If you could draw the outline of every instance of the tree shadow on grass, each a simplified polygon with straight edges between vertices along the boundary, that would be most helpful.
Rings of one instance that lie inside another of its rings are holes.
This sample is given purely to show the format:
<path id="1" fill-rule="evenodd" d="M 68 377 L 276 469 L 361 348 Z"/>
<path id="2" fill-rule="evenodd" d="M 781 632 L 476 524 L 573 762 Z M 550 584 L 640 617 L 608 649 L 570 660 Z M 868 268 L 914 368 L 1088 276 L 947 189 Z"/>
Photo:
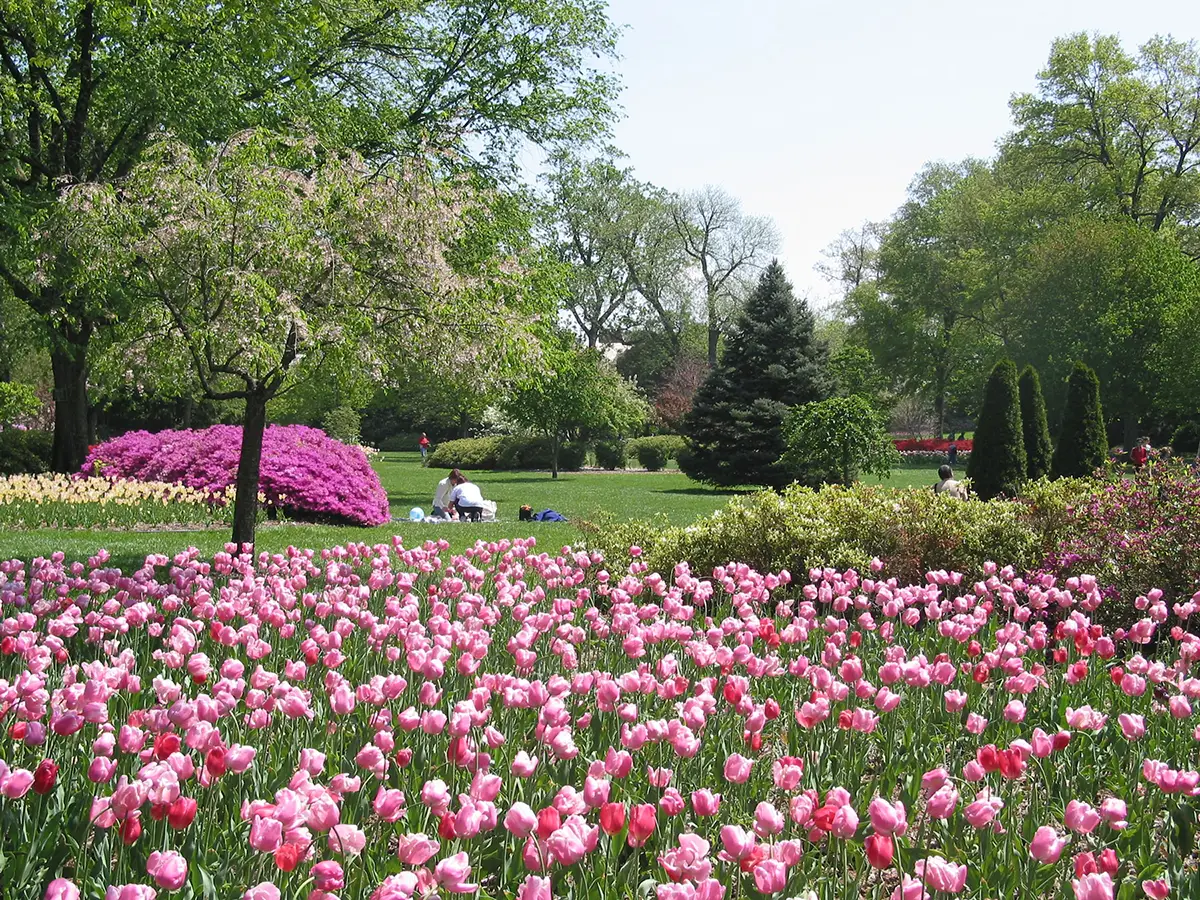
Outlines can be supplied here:
<path id="1" fill-rule="evenodd" d="M 737 496 L 753 492 L 754 488 L 690 488 L 649 489 L 653 493 L 696 496 L 709 496 L 713 495 L 724 496 Z"/>

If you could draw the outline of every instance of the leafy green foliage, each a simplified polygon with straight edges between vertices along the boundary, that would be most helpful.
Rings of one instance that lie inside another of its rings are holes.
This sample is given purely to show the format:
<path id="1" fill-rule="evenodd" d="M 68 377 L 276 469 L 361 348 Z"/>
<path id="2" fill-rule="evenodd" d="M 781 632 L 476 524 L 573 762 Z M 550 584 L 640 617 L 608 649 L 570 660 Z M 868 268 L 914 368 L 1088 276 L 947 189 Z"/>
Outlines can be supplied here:
<path id="1" fill-rule="evenodd" d="M 556 343 L 547 347 L 544 368 L 529 375 L 519 383 L 504 403 L 505 411 L 519 423 L 545 434 L 556 449 L 570 436 L 584 430 L 594 433 L 621 436 L 643 425 L 649 413 L 645 402 L 608 362 L 595 351 L 576 348 L 568 337 L 560 336 Z M 550 467 L 557 474 L 556 457 Z"/>
<path id="2" fill-rule="evenodd" d="M 24 474 L 41 474 L 49 471 L 51 462 L 52 436 L 49 432 L 29 430 L 0 429 L 0 476 Z"/>
<path id="3" fill-rule="evenodd" d="M 4 426 L 36 414 L 41 405 L 32 386 L 16 382 L 0 382 L 0 427 Z"/>
<path id="4" fill-rule="evenodd" d="M 450 440 L 439 444 L 428 457 L 429 468 L 476 470 L 552 470 L 557 452 L 559 469 L 574 472 L 582 467 L 586 454 L 586 445 L 581 443 L 565 443 L 555 448 L 551 438 L 511 435 Z"/>
<path id="5" fill-rule="evenodd" d="M 1090 476 L 1104 464 L 1107 454 L 1107 444 L 1105 426 L 1100 400 L 1100 384 L 1096 373 L 1083 362 L 1077 362 L 1069 378 L 1063 421 L 1052 460 L 1051 472 L 1055 478 Z"/>
<path id="6" fill-rule="evenodd" d="M 967 473 L 971 480 L 971 487 L 980 498 L 987 500 L 1001 496 L 1015 496 L 1026 477 L 1027 469 L 1017 371 L 1011 360 L 1001 360 L 993 369 L 986 388 L 982 408 L 974 437 L 973 450 L 968 464 Z"/>
<path id="7" fill-rule="evenodd" d="M 825 347 L 814 338 L 814 318 L 805 301 L 797 301 L 777 260 L 765 269 L 754 292 L 747 299 L 737 331 L 730 339 L 721 360 L 702 385 L 683 424 L 689 451 L 679 459 L 681 468 L 690 478 L 719 485 L 754 484 L 781 488 L 802 474 L 780 461 L 786 448 L 782 426 L 789 407 L 825 398 L 829 392 Z"/>
<path id="8" fill-rule="evenodd" d="M 626 456 L 636 458 L 641 466 L 655 472 L 663 468 L 669 460 L 679 458 L 686 449 L 686 442 L 684 438 L 674 435 L 659 435 L 632 439 L 626 442 Z"/>
<path id="9" fill-rule="evenodd" d="M 926 490 L 892 490 L 860 485 L 852 487 L 828 486 L 815 490 L 794 484 L 781 492 L 765 491 L 733 499 L 726 507 L 688 527 L 671 527 L 662 522 L 636 522 L 607 525 L 588 539 L 612 558 L 622 558 L 632 544 L 643 548 L 643 559 L 657 571 L 668 571 L 677 563 L 685 560 L 696 574 L 733 562 L 744 562 L 762 571 L 806 572 L 813 567 L 855 568 L 865 573 L 873 557 L 885 561 L 884 575 L 904 580 L 923 577 L 925 572 L 946 569 L 972 575 L 981 572 L 985 561 L 1003 559 L 1019 569 L 1039 563 L 1046 544 L 1037 511 L 1023 504 L 1001 501 L 953 500 Z"/>
<path id="10" fill-rule="evenodd" d="M 325 416 L 322 423 L 322 427 L 326 434 L 335 439 L 348 444 L 359 444 L 361 440 L 361 418 L 358 412 L 351 407 L 339 406 L 329 411 Z"/>
<path id="11" fill-rule="evenodd" d="M 886 419 L 868 398 L 856 395 L 847 397 L 836 397 L 801 405 L 790 412 L 784 424 L 787 442 L 784 464 L 799 470 L 818 473 L 823 481 L 851 485 L 862 471 L 885 479 L 898 464 L 900 457 L 888 432 Z"/>
<path id="12" fill-rule="evenodd" d="M 627 452 L 625 442 L 618 439 L 598 441 L 593 447 L 597 465 L 601 468 L 611 471 L 626 468 Z"/>
<path id="13" fill-rule="evenodd" d="M 864 397 L 880 412 L 887 412 L 891 405 L 887 378 L 876 362 L 872 352 L 863 346 L 845 343 L 831 356 L 829 362 L 830 375 L 836 386 L 836 396 L 845 398 L 857 396 Z"/>
<path id="14" fill-rule="evenodd" d="M 1037 371 L 1031 366 L 1026 366 L 1020 376 L 1018 384 L 1024 447 L 1026 454 L 1026 473 L 1029 480 L 1038 479 L 1049 475 L 1053 450 L 1047 421 L 1045 404 Z"/>

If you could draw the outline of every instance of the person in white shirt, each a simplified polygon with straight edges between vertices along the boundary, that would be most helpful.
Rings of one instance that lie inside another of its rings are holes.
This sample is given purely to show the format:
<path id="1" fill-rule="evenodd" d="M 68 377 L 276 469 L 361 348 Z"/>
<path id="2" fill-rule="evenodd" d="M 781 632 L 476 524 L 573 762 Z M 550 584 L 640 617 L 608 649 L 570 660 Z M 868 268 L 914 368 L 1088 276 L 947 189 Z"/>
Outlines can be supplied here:
<path id="1" fill-rule="evenodd" d="M 479 487 L 460 474 L 460 480 L 451 492 L 450 499 L 451 504 L 461 518 L 479 520 L 484 513 L 483 504 L 484 499 Z"/>
<path id="2" fill-rule="evenodd" d="M 455 467 L 447 477 L 438 482 L 433 501 L 432 516 L 449 518 L 452 507 L 451 494 L 454 488 L 463 478 L 460 471 Z"/>

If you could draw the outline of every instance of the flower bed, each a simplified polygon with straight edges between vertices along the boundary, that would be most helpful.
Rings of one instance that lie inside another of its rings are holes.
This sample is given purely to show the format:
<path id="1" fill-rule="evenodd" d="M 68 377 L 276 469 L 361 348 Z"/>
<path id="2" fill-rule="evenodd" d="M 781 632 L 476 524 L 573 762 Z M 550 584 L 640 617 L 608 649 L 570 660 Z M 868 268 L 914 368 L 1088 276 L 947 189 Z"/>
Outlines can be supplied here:
<path id="1" fill-rule="evenodd" d="M 386 523 L 390 519 L 386 492 L 363 451 L 327 437 L 322 430 L 296 425 L 267 427 L 264 437 L 259 487 L 267 505 L 280 508 L 293 517 L 326 519 L 369 526 Z M 81 471 L 85 474 L 175 483 L 210 492 L 222 492 L 234 484 L 241 444 L 241 427 L 220 425 L 201 430 L 130 432 L 92 448 Z"/>
<path id="2" fill-rule="evenodd" d="M 418 549 L 364 545 L 236 558 L 153 557 L 135 574 L 109 569 L 103 552 L 77 568 L 60 559 L 0 564 L 0 814 L 4 821 L 0 894 L 6 897 L 211 897 L 406 900 L 438 893 L 539 900 L 657 895 L 658 900 L 777 897 L 1008 898 L 1195 897 L 1200 884 L 1191 863 L 1200 772 L 1192 771 L 1200 681 L 1190 675 L 1200 640 L 1184 629 L 1200 596 L 1172 608 L 1156 599 L 1132 628 L 1111 634 L 1092 620 L 1107 601 L 1095 579 L 1024 579 L 989 564 L 978 581 L 935 570 L 911 586 L 849 571 L 761 574 L 737 563 L 694 575 L 685 564 L 659 576 L 636 559 L 626 570 L 609 570 L 597 553 L 538 554 L 532 540 L 483 545 L 449 560 L 443 542 Z"/>
<path id="3" fill-rule="evenodd" d="M 232 488 L 216 494 L 176 484 L 96 477 L 81 479 L 62 475 L 17 475 L 0 478 L 0 527 L 23 528 L 51 527 L 68 528 L 131 528 L 141 526 L 208 526 L 228 523 L 233 495 Z"/>
<path id="4" fill-rule="evenodd" d="M 948 450 L 951 441 L 947 439 L 894 439 L 894 443 L 898 451 L 903 452 L 907 451 L 944 452 Z M 959 452 L 969 451 L 973 450 L 973 439 L 962 439 L 954 441 Z"/>

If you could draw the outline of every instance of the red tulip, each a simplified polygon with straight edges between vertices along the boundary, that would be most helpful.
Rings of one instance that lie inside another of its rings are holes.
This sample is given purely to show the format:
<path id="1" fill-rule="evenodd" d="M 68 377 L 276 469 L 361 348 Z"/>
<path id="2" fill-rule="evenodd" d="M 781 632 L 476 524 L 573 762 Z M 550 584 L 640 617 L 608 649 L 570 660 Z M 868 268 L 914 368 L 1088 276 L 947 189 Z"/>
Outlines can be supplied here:
<path id="1" fill-rule="evenodd" d="M 225 751 L 218 747 L 208 751 L 205 758 L 205 766 L 208 772 L 212 777 L 218 778 L 226 773 L 227 769 L 225 758 Z"/>
<path id="2" fill-rule="evenodd" d="M 561 816 L 557 809 L 550 807 L 546 807 L 539 811 L 538 818 L 537 834 L 541 840 L 546 841 L 554 831 L 561 827 Z"/>
<path id="3" fill-rule="evenodd" d="M 186 829 L 193 821 L 197 813 L 197 803 L 195 799 L 183 796 L 179 796 L 169 807 L 167 817 L 169 825 L 174 829 L 179 830 Z"/>
<path id="4" fill-rule="evenodd" d="M 303 858 L 304 854 L 304 849 L 299 845 L 292 843 L 285 843 L 275 851 L 274 856 L 277 867 L 284 872 L 290 872 L 294 870 Z"/>
<path id="5" fill-rule="evenodd" d="M 35 770 L 32 788 L 35 793 L 44 795 L 53 790 L 57 778 L 58 770 L 57 764 L 52 759 L 44 759 Z"/>
<path id="6" fill-rule="evenodd" d="M 179 736 L 172 733 L 166 733 L 155 736 L 153 750 L 155 757 L 161 760 L 165 760 L 180 749 L 181 743 Z"/>
<path id="7" fill-rule="evenodd" d="M 626 815 L 624 803 L 610 802 L 602 806 L 600 812 L 600 826 L 605 833 L 611 836 L 618 834 L 624 828 Z"/>
<path id="8" fill-rule="evenodd" d="M 120 832 L 123 843 L 127 845 L 132 845 L 137 842 L 142 832 L 142 826 L 140 820 L 140 814 L 136 811 L 129 814 L 122 822 Z"/>
<path id="9" fill-rule="evenodd" d="M 629 843 L 633 846 L 638 847 L 643 846 L 656 829 L 656 820 L 657 810 L 653 804 L 639 804 L 631 810 L 629 820 Z"/>
<path id="10" fill-rule="evenodd" d="M 894 857 L 894 844 L 890 835 L 882 834 L 873 834 L 864 840 L 864 847 L 869 864 L 873 867 L 882 870 L 890 867 Z"/>

